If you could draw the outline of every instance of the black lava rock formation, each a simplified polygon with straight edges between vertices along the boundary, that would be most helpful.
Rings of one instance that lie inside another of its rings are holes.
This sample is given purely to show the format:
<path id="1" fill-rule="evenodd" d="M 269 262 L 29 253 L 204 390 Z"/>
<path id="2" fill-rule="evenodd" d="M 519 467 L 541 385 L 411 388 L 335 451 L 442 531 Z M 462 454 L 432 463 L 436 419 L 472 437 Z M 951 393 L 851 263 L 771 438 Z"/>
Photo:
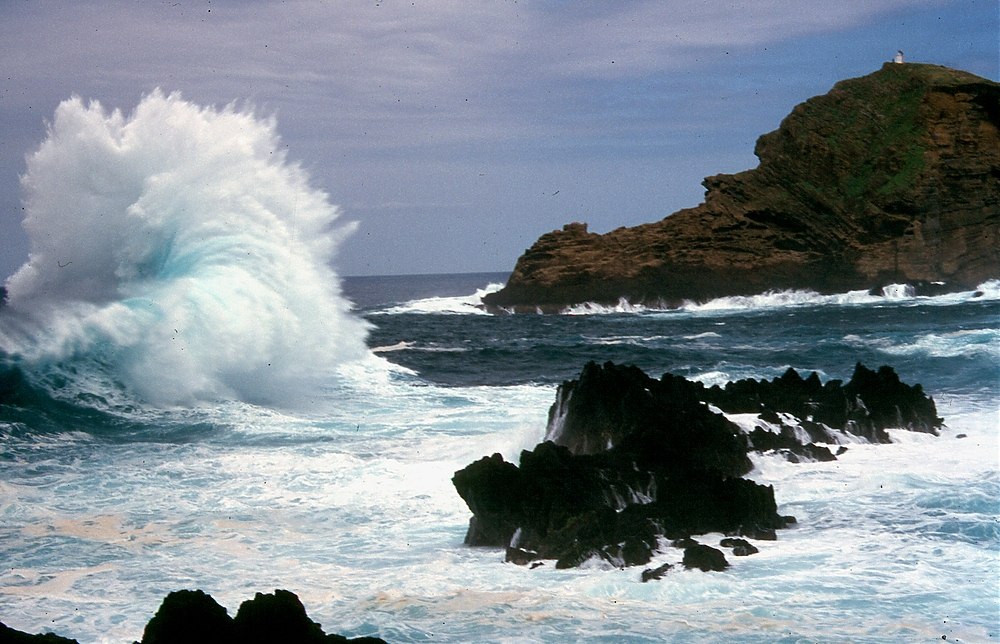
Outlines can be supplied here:
<path id="1" fill-rule="evenodd" d="M 683 541 L 691 535 L 715 532 L 758 539 L 776 539 L 776 531 L 794 523 L 794 518 L 778 514 L 773 489 L 741 477 L 753 468 L 747 452 L 776 451 L 792 461 L 836 459 L 827 445 L 862 441 L 889 442 L 888 427 L 934 432 L 942 425 L 933 402 L 918 385 L 904 385 L 889 366 L 872 371 L 858 363 L 850 382 L 821 382 L 815 373 L 803 379 L 794 369 L 771 381 L 746 380 L 712 388 L 669 374 L 654 380 L 634 366 L 588 363 L 579 378 L 559 386 L 544 442 L 521 453 L 518 466 L 496 454 L 485 457 L 456 472 L 452 482 L 473 513 L 465 540 L 467 545 L 506 548 L 506 561 L 524 565 L 542 559 L 554 559 L 558 568 L 574 567 L 594 558 L 620 567 L 648 564 L 663 540 L 674 540 L 692 550 L 690 567 L 722 569 L 703 546 Z M 742 429 L 724 415 L 755 413 L 758 421 L 752 430 Z M 757 549 L 742 538 L 726 544 L 736 556 L 751 554 Z"/>

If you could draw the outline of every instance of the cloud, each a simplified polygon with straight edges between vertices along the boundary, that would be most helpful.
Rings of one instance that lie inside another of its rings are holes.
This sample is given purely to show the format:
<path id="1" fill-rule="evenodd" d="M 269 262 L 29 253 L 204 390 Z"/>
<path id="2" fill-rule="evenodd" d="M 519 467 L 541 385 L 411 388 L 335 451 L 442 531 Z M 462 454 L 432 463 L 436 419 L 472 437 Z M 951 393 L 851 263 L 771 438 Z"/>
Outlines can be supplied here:
<path id="1" fill-rule="evenodd" d="M 542 210 L 529 195 L 550 191 L 548 183 L 579 178 L 578 209 L 605 213 L 609 226 L 694 204 L 704 175 L 744 169 L 753 163 L 753 140 L 778 122 L 796 102 L 823 91 L 846 74 L 865 73 L 895 52 L 901 34 L 928 42 L 953 58 L 934 61 L 962 65 L 973 48 L 995 65 L 995 28 L 977 26 L 996 5 L 972 0 L 847 0 L 813 3 L 690 0 L 614 2 L 547 0 L 524 2 L 411 1 L 229 0 L 60 1 L 7 2 L 0 28 L 0 116 L 10 133 L 0 155 L 0 209 L 15 211 L 16 173 L 23 170 L 23 157 L 44 135 L 42 121 L 71 93 L 128 111 L 157 86 L 200 104 L 249 104 L 263 115 L 277 115 L 278 129 L 293 159 L 301 159 L 317 182 L 362 219 L 466 206 L 479 217 L 520 216 L 502 232 L 530 230 L 576 216 L 547 203 Z M 943 23 L 961 32 L 950 40 L 934 29 Z"/>
<path id="2" fill-rule="evenodd" d="M 472 141 L 527 134 L 525 113 L 545 115 L 546 103 L 580 100 L 581 81 L 614 82 L 664 73 L 698 64 L 709 50 L 753 47 L 818 31 L 839 29 L 868 20 L 873 14 L 912 4 L 913 0 L 858 1 L 810 4 L 809 10 L 791 11 L 786 0 L 736 3 L 687 0 L 671 2 L 583 3 L 351 2 L 292 1 L 280 3 L 180 1 L 152 3 L 24 3 L 2 30 L 4 58 L 20 82 L 54 81 L 87 86 L 65 88 L 72 91 L 180 89 L 197 100 L 227 101 L 244 98 L 277 108 L 288 104 L 306 109 L 349 144 L 366 148 L 385 136 L 398 145 Z"/>

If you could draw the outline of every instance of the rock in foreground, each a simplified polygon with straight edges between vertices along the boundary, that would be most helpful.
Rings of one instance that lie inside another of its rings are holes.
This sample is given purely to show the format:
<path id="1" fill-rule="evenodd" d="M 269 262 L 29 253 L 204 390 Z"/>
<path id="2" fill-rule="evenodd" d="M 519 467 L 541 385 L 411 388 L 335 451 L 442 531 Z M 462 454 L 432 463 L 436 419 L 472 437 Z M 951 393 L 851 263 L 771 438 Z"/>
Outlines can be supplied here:
<path id="1" fill-rule="evenodd" d="M 354 642 L 362 644 L 374 644 L 384 640 L 368 637 L 349 639 L 339 635 L 325 635 L 320 625 L 309 618 L 299 598 L 292 592 L 279 589 L 270 594 L 257 593 L 254 598 L 241 604 L 234 619 L 209 595 L 201 591 L 184 590 L 171 593 L 165 598 L 158 611 L 146 626 L 141 644 L 166 644 L 180 642 L 191 644 L 269 644 L 275 642 L 286 642 L 298 644 L 331 644 L 341 642 Z"/>
<path id="2" fill-rule="evenodd" d="M 384 644 L 384 640 L 372 637 L 350 639 L 334 634 L 325 634 L 320 625 L 310 619 L 298 597 L 288 590 L 276 590 L 270 594 L 257 593 L 253 599 L 243 602 L 234 618 L 208 594 L 198 590 L 181 590 L 168 594 L 155 614 L 145 627 L 141 644 L 273 644 L 279 642 L 290 644 L 331 644 L 352 642 L 358 644 Z M 76 640 L 69 639 L 50 634 L 32 635 L 11 629 L 0 623 L 0 644 L 75 644 Z"/>
<path id="3" fill-rule="evenodd" d="M 657 381 L 635 367 L 588 363 L 577 380 L 562 383 L 550 412 L 546 441 L 520 455 L 519 465 L 507 463 L 498 453 L 475 462 L 454 474 L 453 483 L 473 514 L 465 541 L 468 545 L 506 548 L 506 560 L 523 565 L 541 559 L 555 559 L 557 567 L 574 567 L 594 558 L 621 567 L 648 563 L 664 539 L 677 541 L 680 547 L 692 548 L 691 535 L 715 532 L 771 540 L 795 519 L 778 514 L 773 488 L 742 478 L 751 468 L 748 451 L 779 451 L 791 460 L 829 460 L 835 458 L 826 445 L 842 442 L 889 442 L 886 428 L 899 427 L 932 432 L 941 426 L 933 401 L 918 386 L 903 385 L 889 366 L 873 372 L 858 363 L 851 381 L 821 383 L 815 374 L 803 379 L 793 370 L 772 381 L 748 380 L 712 388 L 667 373 Z M 693 551 L 690 567 L 721 569 L 713 554 L 703 548 Z M 753 428 L 733 423 L 719 410 L 735 414 L 758 413 Z M 727 542 L 738 556 L 757 551 L 743 539 Z"/>
<path id="4" fill-rule="evenodd" d="M 759 138 L 755 150 L 760 166 L 742 173 L 707 177 L 705 202 L 652 223 L 594 235 L 584 224 L 571 224 L 541 237 L 519 259 L 505 288 L 482 298 L 494 310 L 556 311 L 581 302 L 616 303 L 621 299 L 660 306 L 786 289 L 809 289 L 824 293 L 879 289 L 897 282 L 941 290 L 970 290 L 1000 274 L 1000 84 L 968 73 L 929 64 L 887 64 L 874 74 L 837 83 L 830 92 L 797 105 L 776 130 Z"/>

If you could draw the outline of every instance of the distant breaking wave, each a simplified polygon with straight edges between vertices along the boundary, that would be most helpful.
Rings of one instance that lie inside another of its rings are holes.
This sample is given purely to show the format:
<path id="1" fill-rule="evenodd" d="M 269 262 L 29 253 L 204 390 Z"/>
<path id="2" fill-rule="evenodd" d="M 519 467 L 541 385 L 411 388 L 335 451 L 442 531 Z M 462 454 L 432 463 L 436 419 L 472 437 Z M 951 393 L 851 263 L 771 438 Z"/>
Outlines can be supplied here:
<path id="1" fill-rule="evenodd" d="M 806 290 L 792 290 L 772 291 L 750 296 L 727 296 L 703 302 L 686 301 L 681 307 L 670 307 L 665 305 L 633 304 L 623 297 L 615 305 L 606 305 L 588 302 L 567 307 L 561 311 L 566 315 L 597 315 L 686 311 L 691 312 L 740 312 L 757 309 L 764 310 L 804 306 L 832 305 L 836 306 L 877 304 L 907 302 L 947 305 L 976 299 L 984 301 L 1000 299 L 1000 280 L 990 280 L 978 286 L 976 290 L 933 296 L 915 296 L 913 287 L 903 284 L 895 284 L 884 287 L 878 296 L 863 290 L 828 295 Z"/>
<path id="2" fill-rule="evenodd" d="M 0 360 L 27 373 L 68 372 L 78 387 L 90 377 L 117 385 L 144 401 L 168 405 L 229 398 L 286 404 L 325 381 L 339 365 L 370 356 L 365 344 L 367 324 L 350 313 L 350 303 L 341 295 L 339 278 L 329 266 L 338 243 L 350 232 L 352 226 L 333 227 L 339 213 L 324 193 L 310 187 L 305 172 L 285 158 L 272 119 L 260 119 L 231 105 L 221 109 L 199 107 L 173 94 L 154 91 L 128 116 L 73 97 L 58 106 L 44 142 L 29 158 L 23 182 L 26 214 L 23 225 L 31 241 L 29 259 L 7 282 L 9 304 L 0 318 Z"/>
<path id="3" fill-rule="evenodd" d="M 414 300 L 374 312 L 384 314 L 449 314 L 460 315 L 464 314 L 481 315 L 489 315 L 482 303 L 482 299 L 486 294 L 500 290 L 504 284 L 492 283 L 470 295 L 450 297 L 433 297 Z"/>

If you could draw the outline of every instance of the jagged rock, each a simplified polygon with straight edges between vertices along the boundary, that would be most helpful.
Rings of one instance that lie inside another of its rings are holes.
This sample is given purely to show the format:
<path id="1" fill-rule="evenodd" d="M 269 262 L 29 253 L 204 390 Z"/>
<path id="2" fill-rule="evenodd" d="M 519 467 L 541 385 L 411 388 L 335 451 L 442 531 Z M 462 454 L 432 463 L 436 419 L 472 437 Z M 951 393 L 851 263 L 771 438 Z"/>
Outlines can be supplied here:
<path id="1" fill-rule="evenodd" d="M 142 644 L 171 644 L 177 642 L 188 642 L 192 644 L 211 644 L 236 641 L 233 621 L 225 608 L 220 605 L 209 595 L 200 590 L 181 590 L 167 594 L 153 618 L 147 624 L 143 633 Z"/>
<path id="2" fill-rule="evenodd" d="M 157 612 L 146 626 L 141 644 L 171 644 L 177 642 L 215 644 L 249 644 L 279 642 L 294 642 L 298 644 L 348 642 L 363 644 L 375 644 L 384 640 L 367 637 L 349 639 L 336 634 L 326 635 L 320 625 L 309 619 L 303 605 L 294 593 L 279 589 L 270 594 L 257 593 L 253 599 L 242 602 L 234 619 L 209 595 L 199 590 L 183 590 L 170 593 L 164 600 Z"/>
<path id="3" fill-rule="evenodd" d="M 813 441 L 834 444 L 839 442 L 837 432 L 847 432 L 873 443 L 890 443 L 886 428 L 897 428 L 937 434 L 944 421 L 937 414 L 934 400 L 925 394 L 921 386 L 902 383 L 892 367 L 882 366 L 875 372 L 858 362 L 849 382 L 845 385 L 839 379 L 821 383 L 816 372 L 804 379 L 793 369 L 772 381 L 747 379 L 705 389 L 696 395 L 728 413 L 758 413 L 769 422 L 781 422 L 778 411 L 797 417 L 802 428 Z M 751 432 L 749 439 L 753 449 L 789 449 L 796 452 L 794 432 L 783 427 L 780 435 L 765 436 L 765 432 Z M 812 449 L 808 455 L 820 461 L 826 456 Z"/>
<path id="4" fill-rule="evenodd" d="M 273 594 L 257 593 L 253 599 L 245 601 L 241 604 L 233 621 L 237 640 L 246 644 L 265 644 L 282 641 L 308 644 L 325 642 L 326 637 L 319 624 L 308 618 L 304 607 L 296 595 L 286 590 L 275 590 Z"/>
<path id="5" fill-rule="evenodd" d="M 653 465 L 679 471 L 704 472 L 724 476 L 741 476 L 752 468 L 735 426 L 723 417 L 710 411 L 697 396 L 699 388 L 682 377 L 666 374 L 659 380 L 652 379 L 636 367 L 590 362 L 584 366 L 579 379 L 562 383 L 557 392 L 556 401 L 550 409 L 546 439 L 567 447 L 573 454 L 591 454 L 611 450 L 625 452 Z"/>
<path id="6" fill-rule="evenodd" d="M 0 643 L 7 644 L 78 644 L 78 640 L 61 637 L 52 633 L 38 634 L 31 634 L 13 629 L 0 622 Z"/>
<path id="7" fill-rule="evenodd" d="M 739 538 L 728 537 L 720 540 L 720 547 L 731 548 L 734 556 L 747 556 L 758 553 L 760 549 L 758 549 L 746 540 Z"/>
<path id="8" fill-rule="evenodd" d="M 772 381 L 747 380 L 712 388 L 668 374 L 656 381 L 634 367 L 588 363 L 578 379 L 561 384 L 550 412 L 545 442 L 521 453 L 518 466 L 507 462 L 498 454 L 483 458 L 455 473 L 452 482 L 473 513 L 465 541 L 469 545 L 506 548 L 506 561 L 523 565 L 542 559 L 555 560 L 557 568 L 573 567 L 594 559 L 619 567 L 647 564 L 664 538 L 685 549 L 695 546 L 689 535 L 715 532 L 761 540 L 776 540 L 777 531 L 795 522 L 794 517 L 778 515 L 773 489 L 740 477 L 752 467 L 746 451 L 780 449 L 797 459 L 828 460 L 835 458 L 827 446 L 802 442 L 806 438 L 836 444 L 845 430 L 874 442 L 888 442 L 887 425 L 932 432 L 942 424 L 932 401 L 919 386 L 904 385 L 889 366 L 873 372 L 859 363 L 849 384 L 833 381 L 823 384 L 815 373 L 803 379 L 793 369 Z M 709 407 L 706 401 L 729 413 L 755 412 L 768 421 L 782 423 L 778 434 L 758 428 L 746 432 Z M 795 432 L 784 423 L 798 422 Z M 791 413 L 806 417 L 796 421 Z"/>
<path id="9" fill-rule="evenodd" d="M 715 531 L 741 534 L 773 531 L 787 525 L 787 518 L 778 515 L 772 488 L 739 477 L 752 467 L 736 427 L 692 395 L 691 382 L 669 375 L 656 382 L 635 368 L 587 364 L 579 380 L 563 384 L 553 417 L 561 429 L 557 438 L 577 448 L 579 453 L 549 440 L 521 453 L 518 467 L 496 454 L 475 462 L 454 474 L 454 485 L 473 513 L 465 543 L 507 548 L 507 561 L 524 564 L 533 559 L 555 559 L 557 568 L 573 567 L 593 558 L 618 567 L 648 564 L 661 536 L 675 538 Z M 607 436 L 612 437 L 603 451 L 589 452 L 597 445 L 604 444 Z"/>
<path id="10" fill-rule="evenodd" d="M 537 562 L 538 558 L 538 552 L 530 551 L 515 547 L 508 547 L 506 551 L 505 558 L 506 562 L 524 566 Z"/>
<path id="11" fill-rule="evenodd" d="M 722 552 L 715 548 L 702 544 L 698 544 L 685 549 L 683 557 L 682 564 L 688 569 L 696 568 L 706 572 L 711 571 L 722 571 L 728 568 L 729 564 Z"/>
<path id="12" fill-rule="evenodd" d="M 645 569 L 641 574 L 641 580 L 644 584 L 649 581 L 662 579 L 663 576 L 673 568 L 673 564 L 666 563 L 654 569 Z"/>
<path id="13" fill-rule="evenodd" d="M 372 637 L 349 638 L 334 634 L 325 634 L 320 625 L 308 618 L 304 607 L 296 595 L 288 590 L 276 590 L 271 594 L 257 593 L 254 599 L 243 602 L 234 618 L 208 594 L 200 590 L 182 590 L 169 593 L 164 599 L 156 613 L 145 627 L 141 644 L 271 644 L 275 642 L 286 642 L 292 644 L 385 644 L 383 639 Z M 77 641 L 50 634 L 31 635 L 11 629 L 0 623 L 0 644 L 76 644 Z"/>
<path id="14" fill-rule="evenodd" d="M 1000 83 L 937 65 L 889 64 L 869 75 L 837 83 L 828 93 L 796 106 L 776 131 L 760 136 L 755 149 L 760 166 L 742 173 L 707 177 L 705 202 L 656 222 L 599 234 L 588 232 L 586 224 L 574 223 L 542 236 L 520 257 L 505 288 L 482 299 L 492 309 L 557 311 L 580 302 L 616 303 L 623 297 L 634 303 L 671 306 L 729 295 L 753 294 L 782 289 L 810 289 L 821 292 L 881 289 L 891 283 L 911 284 L 922 293 L 971 289 L 1000 275 Z"/>

